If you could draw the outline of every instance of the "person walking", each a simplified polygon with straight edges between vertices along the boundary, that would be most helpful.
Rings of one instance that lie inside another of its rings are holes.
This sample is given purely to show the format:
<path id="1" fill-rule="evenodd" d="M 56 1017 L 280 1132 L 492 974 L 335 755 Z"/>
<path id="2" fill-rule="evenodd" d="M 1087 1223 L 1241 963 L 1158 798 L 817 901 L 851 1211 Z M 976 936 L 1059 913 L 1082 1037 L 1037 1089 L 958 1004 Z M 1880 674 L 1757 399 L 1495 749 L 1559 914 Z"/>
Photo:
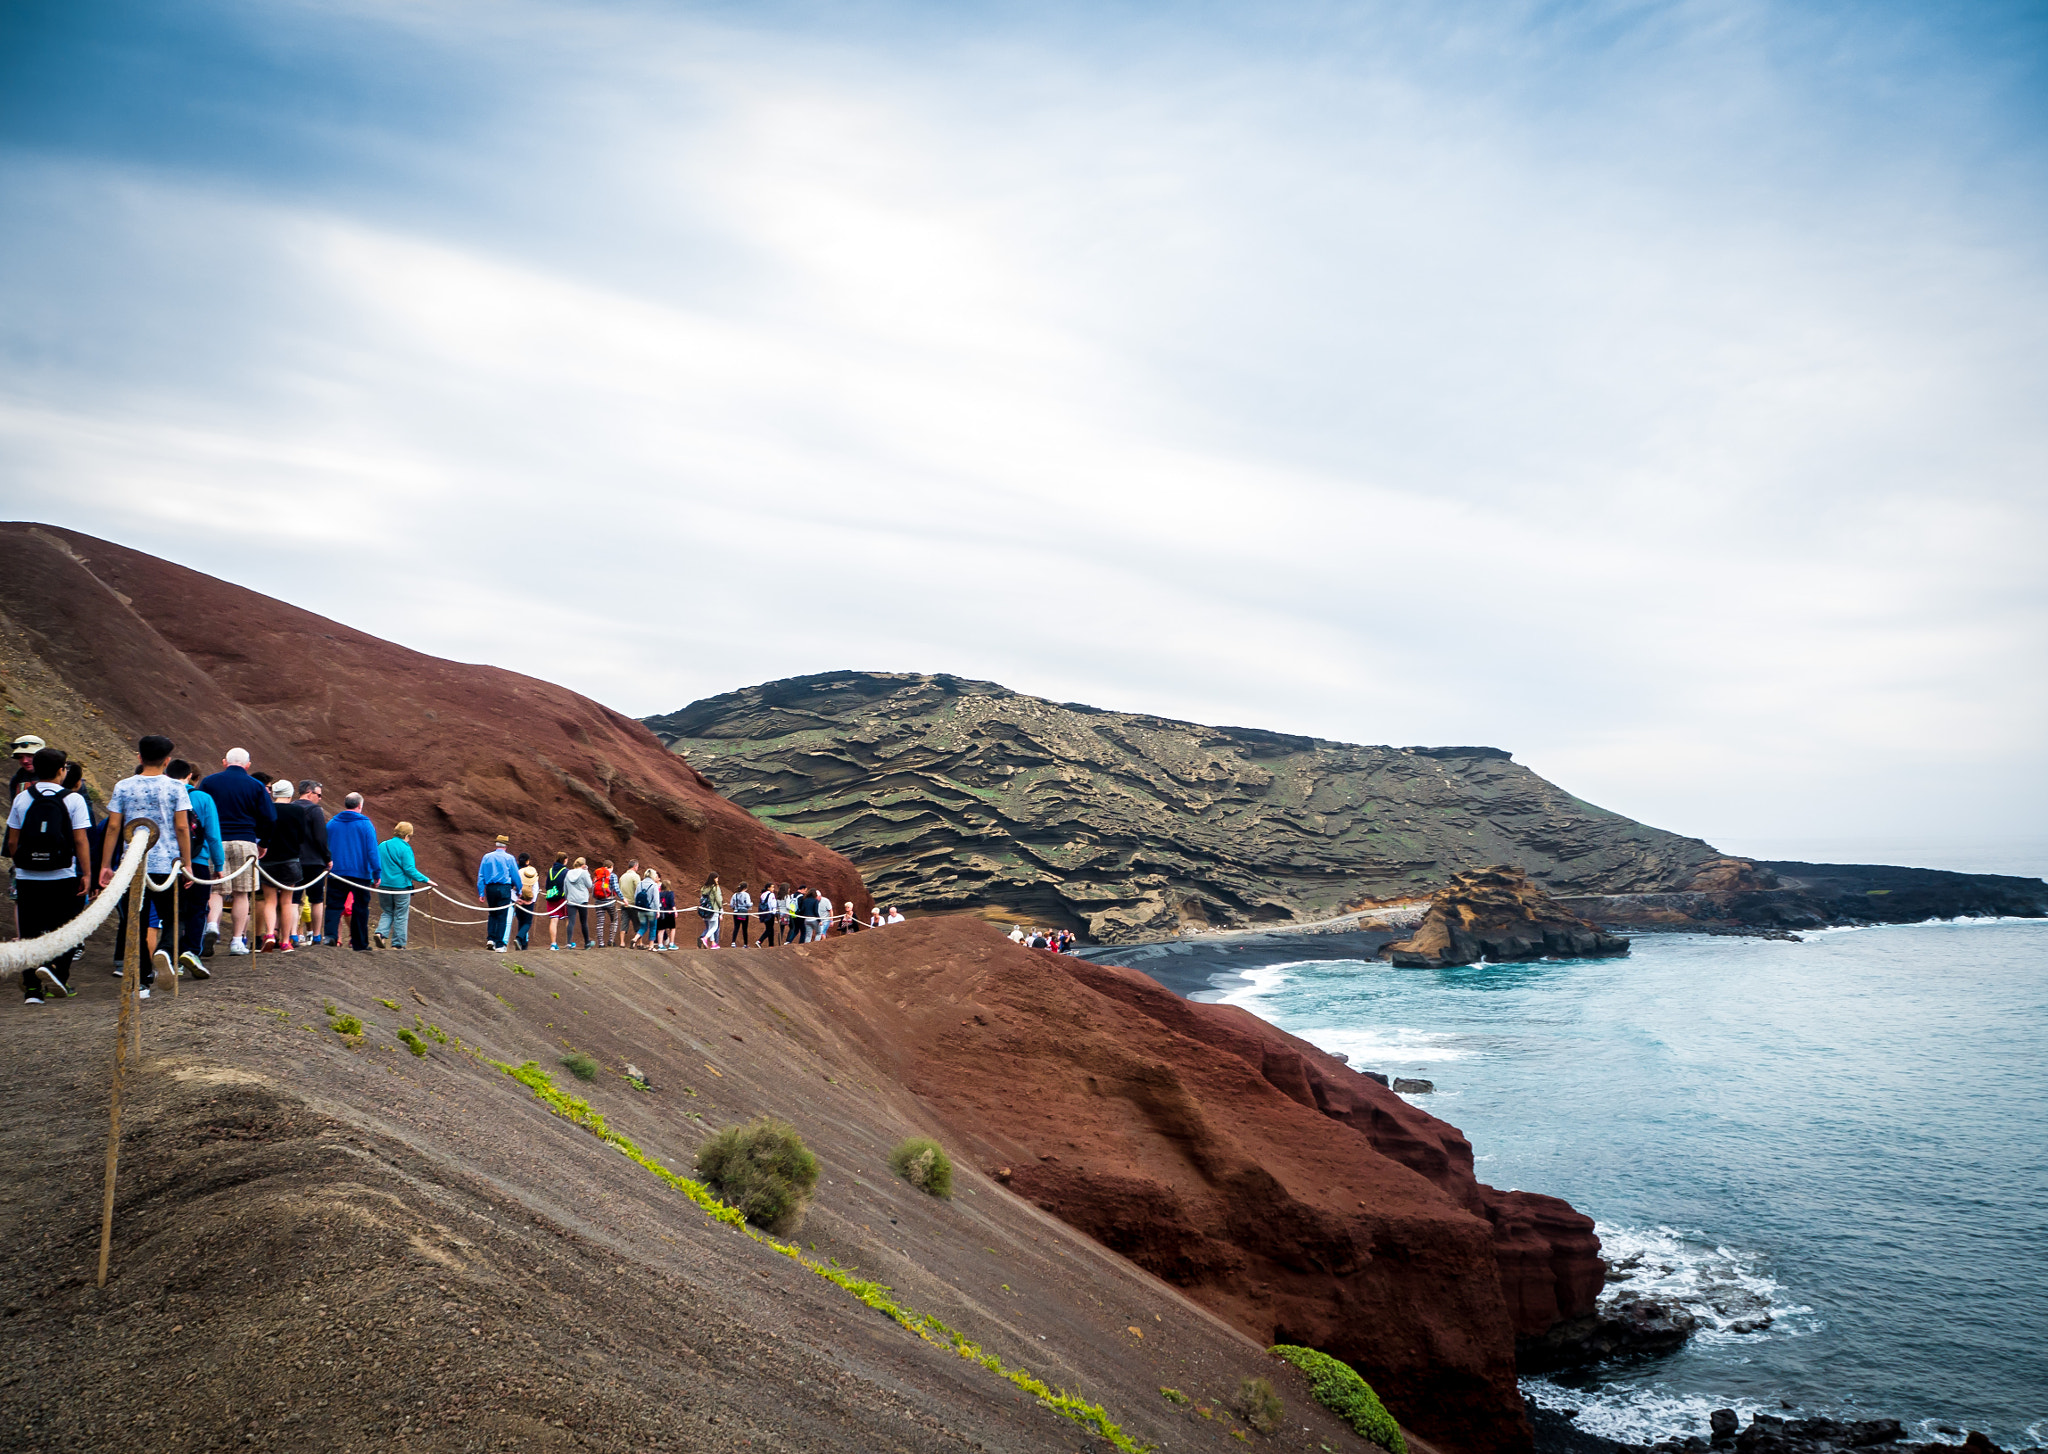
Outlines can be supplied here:
<path id="1" fill-rule="evenodd" d="M 557 853 L 543 879 L 542 900 L 549 922 L 550 951 L 558 950 L 557 936 L 559 928 L 567 913 L 565 884 L 568 868 L 565 854 Z"/>
<path id="2" fill-rule="evenodd" d="M 719 932 L 723 907 L 722 894 L 717 875 L 712 873 L 705 881 L 700 890 L 698 912 L 703 923 L 703 931 L 698 942 L 700 947 L 714 949 L 720 948 Z"/>
<path id="3" fill-rule="evenodd" d="M 579 947 L 575 937 L 580 926 L 583 949 L 591 948 L 589 909 L 593 893 L 593 880 L 584 857 L 578 856 L 563 878 L 564 901 L 569 917 L 569 948 L 574 949 Z"/>
<path id="4" fill-rule="evenodd" d="M 638 936 L 639 920 L 638 896 L 641 880 L 639 860 L 633 859 L 619 876 L 618 891 L 621 904 L 617 942 L 620 947 L 631 947 Z"/>
<path id="5" fill-rule="evenodd" d="M 378 948 L 404 949 L 407 945 L 409 917 L 415 889 L 429 884 L 430 880 L 419 871 L 410 841 L 415 830 L 410 822 L 402 821 L 394 826 L 393 835 L 378 846 L 377 876 L 380 910 L 374 941 Z"/>
<path id="6" fill-rule="evenodd" d="M 296 810 L 303 816 L 305 830 L 301 858 L 303 888 L 293 895 L 293 933 L 299 933 L 300 913 L 307 915 L 302 944 L 322 943 L 326 889 L 330 881 L 324 870 L 330 856 L 327 834 L 328 817 L 321 805 L 325 787 L 318 780 L 304 779 L 297 784 Z"/>
<path id="7" fill-rule="evenodd" d="M 19 933 L 27 940 L 61 929 L 85 909 L 90 897 L 90 810 L 81 794 L 66 791 L 59 780 L 66 766 L 66 753 L 43 745 L 30 754 L 31 781 L 12 799 L 6 822 L 5 853 L 13 862 Z M 70 969 L 83 952 L 82 946 L 52 957 L 47 963 L 20 974 L 25 1004 L 42 1005 L 47 997 L 70 997 Z"/>
<path id="8" fill-rule="evenodd" d="M 521 853 L 517 859 L 519 874 L 519 889 L 514 901 L 514 912 L 516 924 L 515 944 L 523 951 L 529 948 L 533 918 L 539 890 L 539 873 L 531 864 L 529 854 Z"/>
<path id="9" fill-rule="evenodd" d="M 357 952 L 372 952 L 369 936 L 370 896 L 378 874 L 378 841 L 372 820 L 362 811 L 366 801 L 361 793 L 351 792 L 344 797 L 344 811 L 334 816 L 328 825 L 331 888 L 326 898 L 324 936 L 338 945 L 344 895 L 349 899 L 350 948 Z"/>
<path id="10" fill-rule="evenodd" d="M 659 888 L 658 941 L 657 948 L 663 950 L 673 950 L 677 947 L 675 941 L 677 922 L 677 908 L 675 895 L 667 884 L 662 883 Z"/>
<path id="11" fill-rule="evenodd" d="M 217 810 L 211 796 L 198 786 L 200 775 L 195 765 L 176 758 L 166 768 L 167 773 L 186 785 L 192 828 L 194 875 L 186 883 L 179 899 L 179 971 L 199 980 L 210 979 L 210 970 L 203 961 L 212 955 L 217 938 L 222 897 L 216 886 L 191 880 L 221 878 L 226 863 Z"/>
<path id="12" fill-rule="evenodd" d="M 659 913 L 661 881 L 658 871 L 650 866 L 642 880 L 637 894 L 640 911 L 640 927 L 637 937 L 638 946 L 650 949 L 657 947 L 659 932 Z"/>
<path id="13" fill-rule="evenodd" d="M 159 831 L 148 852 L 143 873 L 168 879 L 179 872 L 188 875 L 191 860 L 190 807 L 184 784 L 169 777 L 165 771 L 175 744 L 158 734 L 142 737 L 137 747 L 141 765 L 137 774 L 119 781 L 109 798 L 106 839 L 109 844 L 121 843 L 124 824 L 134 818 L 150 818 Z M 128 927 L 145 930 L 147 947 L 141 979 L 141 998 L 148 998 L 161 960 L 163 970 L 175 973 L 168 951 L 158 946 L 161 931 L 171 920 L 176 884 L 169 881 L 162 890 L 146 886 L 143 924 Z M 112 864 L 101 869 L 99 888 L 106 888 L 114 875 Z"/>
<path id="14" fill-rule="evenodd" d="M 813 940 L 824 940 L 829 934 L 833 924 L 833 902 L 822 888 L 818 892 L 815 911 Z"/>
<path id="15" fill-rule="evenodd" d="M 611 947 L 620 918 L 618 908 L 617 885 L 612 862 L 604 858 L 592 872 L 592 889 L 595 926 L 594 937 L 585 947 Z"/>
<path id="16" fill-rule="evenodd" d="M 519 863 L 509 851 L 507 835 L 498 835 L 490 852 L 480 861 L 477 877 L 478 900 L 487 908 L 487 947 L 494 952 L 506 952 L 511 901 L 522 885 Z"/>
<path id="17" fill-rule="evenodd" d="M 250 954 L 246 936 L 251 896 L 261 891 L 257 864 L 276 817 L 275 804 L 266 790 L 249 773 L 250 754 L 243 748 L 232 748 L 223 756 L 222 770 L 204 779 L 201 786 L 216 803 L 226 860 L 223 870 L 229 880 L 220 887 L 231 911 L 230 955 Z"/>
<path id="18" fill-rule="evenodd" d="M 256 937 L 258 952 L 292 952 L 295 906 L 305 878 L 301 854 L 308 836 L 304 811 L 293 799 L 293 784 L 287 779 L 275 779 L 269 786 L 277 816 L 266 843 L 266 852 L 258 867 L 262 887 L 256 914 Z"/>
<path id="19" fill-rule="evenodd" d="M 758 943 L 760 947 L 774 947 L 774 928 L 780 905 L 776 893 L 776 886 L 772 880 L 764 883 L 757 906 L 758 920 Z"/>
<path id="20" fill-rule="evenodd" d="M 753 901 L 746 881 L 742 881 L 734 893 L 730 902 L 732 922 L 731 947 L 751 947 L 751 916 L 753 912 Z"/>

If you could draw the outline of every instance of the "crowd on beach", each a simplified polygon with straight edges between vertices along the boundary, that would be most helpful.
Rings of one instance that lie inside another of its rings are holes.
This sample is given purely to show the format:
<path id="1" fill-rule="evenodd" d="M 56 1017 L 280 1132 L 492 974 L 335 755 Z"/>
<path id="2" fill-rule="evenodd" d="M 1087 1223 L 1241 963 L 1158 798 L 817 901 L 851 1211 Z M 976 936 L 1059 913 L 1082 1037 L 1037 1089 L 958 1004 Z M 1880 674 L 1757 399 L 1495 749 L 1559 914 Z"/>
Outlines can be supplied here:
<path id="1" fill-rule="evenodd" d="M 140 739 L 137 770 L 117 784 L 96 821 L 83 786 L 83 765 L 32 734 L 14 740 L 6 839 L 20 937 L 34 939 L 71 923 L 112 880 L 125 850 L 123 823 L 145 818 L 159 827 L 143 868 L 141 996 L 148 998 L 160 972 L 205 979 L 223 936 L 230 956 L 290 952 L 313 945 L 340 946 L 344 921 L 352 951 L 407 947 L 414 898 L 429 890 L 460 904 L 420 871 L 411 843 L 415 827 L 401 820 L 380 840 L 363 793 L 348 792 L 330 817 L 321 780 L 285 778 L 257 769 L 246 749 L 231 748 L 211 775 L 175 754 L 175 743 L 159 734 Z M 544 870 L 500 835 L 478 869 L 476 893 L 490 950 L 529 949 L 534 918 L 546 919 L 550 949 L 615 947 L 672 950 L 690 909 L 656 867 L 556 854 Z M 904 922 L 901 911 L 876 905 L 864 919 L 850 902 L 835 905 L 826 888 L 791 883 L 739 884 L 728 897 L 715 873 L 701 884 L 694 908 L 700 948 L 775 947 Z M 70 976 L 83 951 L 75 948 L 22 975 L 23 996 L 30 1005 L 75 994 Z M 118 904 L 117 965 L 129 930 L 126 899 Z"/>

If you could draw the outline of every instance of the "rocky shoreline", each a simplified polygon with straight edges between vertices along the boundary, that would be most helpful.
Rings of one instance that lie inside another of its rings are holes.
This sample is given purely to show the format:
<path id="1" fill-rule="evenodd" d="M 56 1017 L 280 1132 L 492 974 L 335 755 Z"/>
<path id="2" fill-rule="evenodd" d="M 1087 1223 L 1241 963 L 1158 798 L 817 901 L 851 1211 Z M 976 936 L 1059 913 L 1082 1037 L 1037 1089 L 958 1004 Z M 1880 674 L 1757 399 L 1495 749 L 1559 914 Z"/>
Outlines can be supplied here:
<path id="1" fill-rule="evenodd" d="M 1643 1446 L 1609 1439 L 1580 1428 L 1574 1421 L 1575 1412 L 1531 1407 L 1535 1454 L 1851 1454 L 2043 1454 L 2039 1448 L 2002 1449 L 1981 1432 L 1971 1431 L 1956 1442 L 1911 1440 L 1899 1419 L 1884 1418 L 1846 1422 L 1823 1417 L 1790 1419 L 1759 1413 L 1745 1427 L 1735 1409 L 1725 1408 L 1712 1411 L 1709 1437 L 1690 1436 Z"/>

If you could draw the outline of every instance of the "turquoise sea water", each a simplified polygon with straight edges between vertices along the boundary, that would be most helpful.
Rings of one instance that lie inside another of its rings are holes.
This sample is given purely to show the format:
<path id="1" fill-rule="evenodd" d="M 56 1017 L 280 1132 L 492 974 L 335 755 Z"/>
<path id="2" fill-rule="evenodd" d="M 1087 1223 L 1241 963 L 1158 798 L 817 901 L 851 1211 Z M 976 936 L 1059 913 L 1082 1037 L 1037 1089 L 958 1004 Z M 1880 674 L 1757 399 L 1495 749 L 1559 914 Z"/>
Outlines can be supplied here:
<path id="1" fill-rule="evenodd" d="M 1996 921 L 1825 931 L 1795 943 L 1685 935 L 1639 937 L 1630 958 L 1405 971 L 1353 960 L 1272 964 L 1223 974 L 1199 998 L 1235 1002 L 1363 1068 L 1433 1079 L 1437 1093 L 1409 1098 L 1461 1128 L 1473 1142 L 1483 1181 L 1561 1195 L 1598 1220 L 1608 1256 L 1631 1274 L 1608 1295 L 1639 1291 L 1678 1297 L 1710 1324 L 1681 1354 L 1569 1387 L 1544 1379 L 1524 1384 L 1532 1401 L 1580 1410 L 1583 1428 L 1632 1441 L 1705 1430 L 1714 1406 L 1901 1418 L 1924 1430 L 1982 1428 L 2002 1445 L 2048 1443 L 2048 922 Z"/>

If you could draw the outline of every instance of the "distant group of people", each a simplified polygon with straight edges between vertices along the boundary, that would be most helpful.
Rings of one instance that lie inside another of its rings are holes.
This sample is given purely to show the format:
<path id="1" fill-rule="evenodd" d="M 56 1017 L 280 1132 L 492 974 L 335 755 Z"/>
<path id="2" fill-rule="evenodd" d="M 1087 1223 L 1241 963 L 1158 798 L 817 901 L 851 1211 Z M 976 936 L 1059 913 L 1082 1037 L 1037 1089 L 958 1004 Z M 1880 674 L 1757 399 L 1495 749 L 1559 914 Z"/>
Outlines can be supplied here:
<path id="1" fill-rule="evenodd" d="M 146 936 L 140 990 L 146 999 L 161 972 L 207 980 L 226 919 L 229 955 L 290 951 L 309 944 L 338 944 L 342 920 L 348 920 L 351 949 L 405 945 L 410 896 L 401 890 L 427 884 L 411 853 L 412 824 L 401 821 L 381 843 L 361 793 L 349 792 L 331 818 L 323 808 L 324 784 L 314 778 L 295 781 L 255 769 L 247 749 L 231 748 L 211 776 L 179 757 L 170 738 L 149 734 L 137 743 L 137 770 L 116 784 L 97 823 L 82 787 L 82 766 L 32 733 L 13 740 L 18 767 L 10 791 L 6 852 L 12 860 L 19 933 L 26 939 L 52 932 L 78 916 L 113 879 L 125 851 L 124 826 L 148 818 L 160 831 L 147 850 L 141 931 Z M 25 999 L 32 1004 L 73 995 L 69 976 L 82 951 L 72 950 L 22 976 Z M 369 919 L 373 894 L 384 901 L 374 936 Z M 118 946 L 129 930 L 124 900 Z M 175 922 L 177 944 L 164 941 Z"/>
<path id="2" fill-rule="evenodd" d="M 1014 924 L 1007 938 L 1011 941 L 1029 948 L 1046 950 L 1062 954 L 1072 953 L 1077 940 L 1075 934 L 1065 930 L 1050 930 L 1030 929 Z"/>
<path id="3" fill-rule="evenodd" d="M 535 917 L 547 920 L 549 950 L 613 947 L 676 950 L 679 921 L 690 912 L 657 868 L 632 858 L 620 871 L 611 858 L 600 858 L 594 867 L 586 857 L 557 853 L 544 871 L 525 853 L 513 854 L 508 835 L 500 835 L 478 866 L 476 896 L 487 912 L 486 942 L 495 953 L 529 949 Z M 743 880 L 728 899 L 715 872 L 703 881 L 695 907 L 699 922 L 698 947 L 774 947 L 823 939 L 833 932 L 848 933 L 905 921 L 900 911 L 876 905 L 864 921 L 851 902 L 836 907 L 824 888 L 768 883 L 756 898 Z"/>
<path id="4" fill-rule="evenodd" d="M 360 791 L 345 794 L 340 812 L 328 816 L 321 780 L 283 778 L 256 768 L 247 749 L 228 749 L 217 772 L 205 776 L 161 734 L 140 739 L 136 771 L 118 782 L 95 822 L 80 764 L 31 733 L 14 739 L 6 839 L 21 937 L 35 938 L 69 924 L 113 879 L 124 851 L 123 824 L 146 817 L 161 829 L 147 852 L 141 931 L 146 937 L 141 993 L 146 999 L 161 972 L 208 980 L 225 921 L 229 955 L 289 952 L 312 945 L 338 945 L 345 920 L 352 951 L 407 947 L 413 898 L 434 886 L 413 855 L 413 824 L 401 821 L 381 841 Z M 476 887 L 491 950 L 529 949 L 535 917 L 546 919 L 550 950 L 612 947 L 672 950 L 690 909 L 656 867 L 557 854 L 544 870 L 500 834 L 478 868 Z M 703 880 L 695 906 L 699 948 L 779 947 L 905 922 L 899 910 L 875 904 L 863 918 L 851 901 L 836 905 L 824 887 L 770 881 L 756 894 L 745 880 L 727 897 L 716 873 Z M 71 971 L 83 952 L 74 948 L 21 977 L 26 1000 L 33 1005 L 72 995 Z M 129 927 L 122 901 L 116 961 Z"/>

